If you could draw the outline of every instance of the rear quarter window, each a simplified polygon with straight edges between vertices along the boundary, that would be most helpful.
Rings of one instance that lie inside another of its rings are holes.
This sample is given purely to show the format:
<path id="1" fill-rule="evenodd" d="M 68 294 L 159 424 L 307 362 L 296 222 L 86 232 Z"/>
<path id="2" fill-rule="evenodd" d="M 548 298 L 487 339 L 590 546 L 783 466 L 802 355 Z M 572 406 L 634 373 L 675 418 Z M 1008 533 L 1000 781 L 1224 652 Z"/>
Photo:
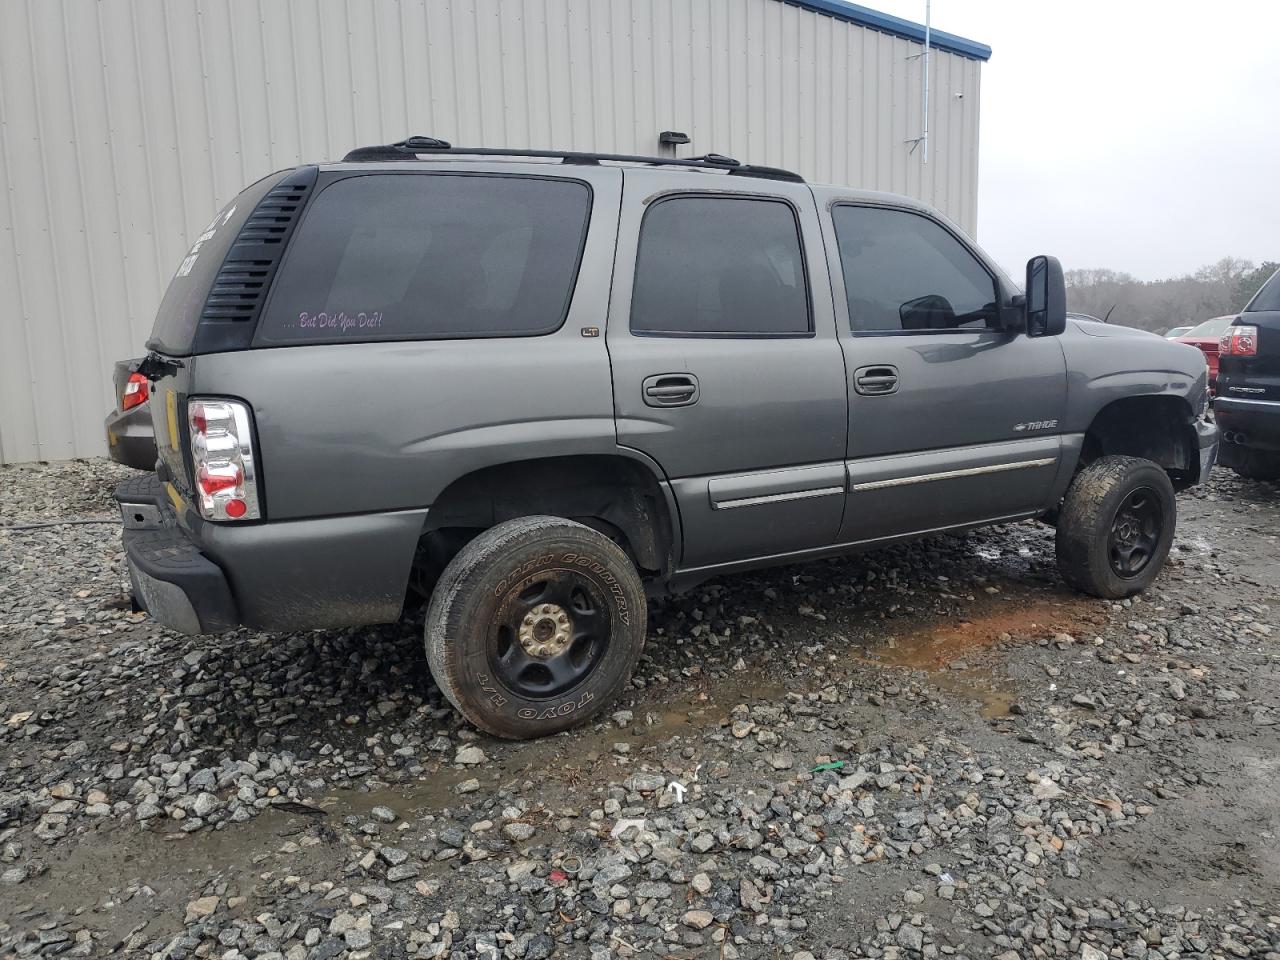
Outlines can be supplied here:
<path id="1" fill-rule="evenodd" d="M 1280 311 L 1280 270 L 1265 283 L 1245 309 L 1246 312 Z"/>
<path id="2" fill-rule="evenodd" d="M 334 182 L 315 197 L 288 250 L 254 342 L 255 346 L 356 341 L 532 336 L 553 332 L 564 324 L 588 225 L 591 192 L 583 182 L 545 178 L 439 173 L 396 173 L 351 176 Z"/>
<path id="3" fill-rule="evenodd" d="M 170 355 L 186 355 L 191 352 L 202 311 L 214 280 L 228 252 L 245 222 L 266 194 L 293 170 L 282 170 L 265 177 L 248 187 L 225 207 L 198 236 L 178 267 L 159 306 L 147 347 Z"/>

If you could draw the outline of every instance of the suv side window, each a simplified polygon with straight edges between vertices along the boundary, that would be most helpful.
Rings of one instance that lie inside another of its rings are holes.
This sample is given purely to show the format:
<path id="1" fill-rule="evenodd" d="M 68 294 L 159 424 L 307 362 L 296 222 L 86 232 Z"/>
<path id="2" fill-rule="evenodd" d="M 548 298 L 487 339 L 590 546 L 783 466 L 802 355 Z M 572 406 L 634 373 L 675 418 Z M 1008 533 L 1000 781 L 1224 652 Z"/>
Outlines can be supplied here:
<path id="1" fill-rule="evenodd" d="M 839 204 L 831 210 L 843 271 L 851 327 L 854 333 L 901 333 L 1000 329 L 996 280 L 958 239 L 938 223 L 922 215 L 906 210 Z"/>
<path id="2" fill-rule="evenodd" d="M 550 333 L 564 324 L 586 235 L 591 196 L 589 187 L 580 181 L 489 175 L 406 173 L 357 175 L 336 181 L 315 196 L 291 243 L 255 339 L 257 345 L 358 341 L 530 336 Z"/>
<path id="3" fill-rule="evenodd" d="M 805 267 L 796 213 L 790 204 L 776 199 L 711 195 L 678 195 L 655 201 L 646 213 L 641 225 L 629 326 L 634 334 L 660 336 L 808 336 L 812 329 Z"/>

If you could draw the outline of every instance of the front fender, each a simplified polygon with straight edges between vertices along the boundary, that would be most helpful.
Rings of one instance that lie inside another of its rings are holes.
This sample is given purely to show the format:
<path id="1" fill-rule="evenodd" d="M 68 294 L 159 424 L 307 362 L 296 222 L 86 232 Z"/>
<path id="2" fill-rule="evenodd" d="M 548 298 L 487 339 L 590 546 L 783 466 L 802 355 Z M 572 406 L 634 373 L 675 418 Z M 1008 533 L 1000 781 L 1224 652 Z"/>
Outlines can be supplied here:
<path id="1" fill-rule="evenodd" d="M 1136 397 L 1174 397 L 1185 403 L 1188 420 L 1193 421 L 1208 390 L 1206 363 L 1202 354 L 1193 347 L 1132 331 L 1133 336 L 1095 336 L 1066 334 L 1062 337 L 1068 372 L 1067 411 L 1062 425 L 1064 433 L 1084 433 L 1104 409 L 1116 401 Z"/>

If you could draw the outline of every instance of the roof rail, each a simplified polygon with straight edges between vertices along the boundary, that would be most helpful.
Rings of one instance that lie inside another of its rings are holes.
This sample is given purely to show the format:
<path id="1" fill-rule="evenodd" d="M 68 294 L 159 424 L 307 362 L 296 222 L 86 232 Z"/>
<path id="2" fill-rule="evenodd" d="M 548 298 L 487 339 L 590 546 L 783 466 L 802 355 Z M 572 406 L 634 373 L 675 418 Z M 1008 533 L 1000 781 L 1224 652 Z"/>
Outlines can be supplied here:
<path id="1" fill-rule="evenodd" d="M 392 144 L 361 147 L 351 151 L 343 158 L 344 162 L 362 162 L 417 159 L 420 155 L 491 156 L 560 160 L 562 164 L 597 165 L 604 162 L 640 164 L 659 166 L 674 166 L 693 169 L 719 170 L 731 175 L 804 183 L 803 177 L 793 172 L 776 168 L 743 164 L 735 159 L 714 153 L 692 158 L 659 157 L 568 151 L 489 148 L 454 147 L 448 141 L 424 136 L 414 136 Z"/>

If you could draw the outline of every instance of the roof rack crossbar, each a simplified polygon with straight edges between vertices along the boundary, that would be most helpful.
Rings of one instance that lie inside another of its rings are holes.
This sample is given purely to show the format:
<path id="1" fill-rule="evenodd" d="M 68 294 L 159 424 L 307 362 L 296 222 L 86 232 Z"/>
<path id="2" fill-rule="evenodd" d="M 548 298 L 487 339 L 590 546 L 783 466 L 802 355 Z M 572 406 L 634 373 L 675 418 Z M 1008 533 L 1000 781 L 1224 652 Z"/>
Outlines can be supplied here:
<path id="1" fill-rule="evenodd" d="M 716 154 L 690 158 L 663 157 L 571 151 L 495 148 L 454 147 L 446 141 L 428 137 L 417 136 L 392 144 L 363 147 L 352 150 L 343 158 L 345 162 L 363 162 L 417 159 L 420 155 L 493 156 L 539 159 L 559 159 L 563 164 L 596 165 L 603 163 L 624 163 L 720 170 L 730 175 L 798 182 L 804 182 L 801 176 L 793 172 L 776 168 L 743 164 L 732 158 Z"/>

